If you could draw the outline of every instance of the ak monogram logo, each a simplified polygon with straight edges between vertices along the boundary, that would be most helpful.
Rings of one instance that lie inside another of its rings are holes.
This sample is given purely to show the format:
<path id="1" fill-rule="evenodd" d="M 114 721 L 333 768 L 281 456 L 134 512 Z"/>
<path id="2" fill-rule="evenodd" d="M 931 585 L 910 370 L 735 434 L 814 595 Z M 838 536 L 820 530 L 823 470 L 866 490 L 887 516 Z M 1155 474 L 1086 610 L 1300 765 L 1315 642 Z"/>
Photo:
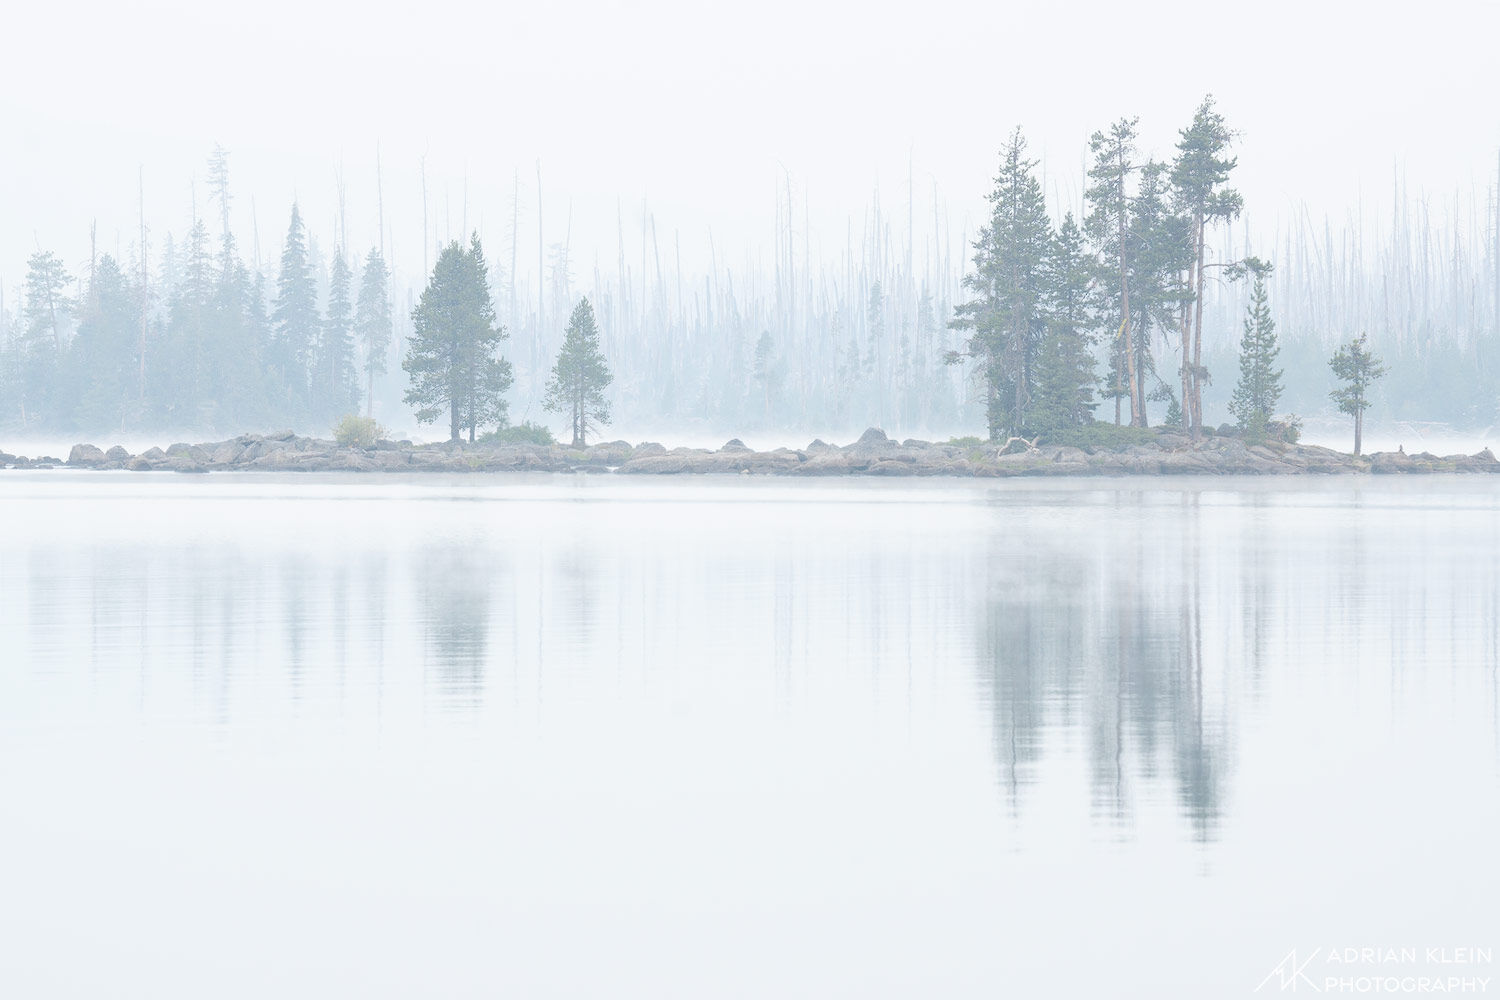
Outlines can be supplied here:
<path id="1" fill-rule="evenodd" d="M 1321 988 L 1305 971 L 1321 952 L 1320 948 L 1314 950 L 1304 959 L 1300 960 L 1296 949 L 1291 950 L 1271 971 L 1256 988 L 1254 992 L 1259 992 L 1274 980 L 1277 984 L 1274 988 L 1282 992 L 1296 992 L 1300 986 L 1306 986 L 1311 992 L 1321 992 Z"/>

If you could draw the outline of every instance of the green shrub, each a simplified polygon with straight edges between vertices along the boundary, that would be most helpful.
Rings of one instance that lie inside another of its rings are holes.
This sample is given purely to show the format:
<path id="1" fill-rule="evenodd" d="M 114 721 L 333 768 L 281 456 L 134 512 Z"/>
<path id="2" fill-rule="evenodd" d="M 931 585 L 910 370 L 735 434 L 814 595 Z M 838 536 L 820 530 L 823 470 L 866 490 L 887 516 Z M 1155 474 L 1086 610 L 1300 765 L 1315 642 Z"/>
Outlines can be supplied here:
<path id="1" fill-rule="evenodd" d="M 523 444 L 550 445 L 556 443 L 551 431 L 546 426 L 528 421 L 523 421 L 519 424 L 503 426 L 480 437 L 479 441 L 490 444 Z"/>
<path id="2" fill-rule="evenodd" d="M 348 414 L 340 418 L 333 431 L 335 440 L 339 445 L 347 447 L 372 448 L 385 434 L 385 429 L 371 417 L 364 417 L 354 414 Z"/>
<path id="3" fill-rule="evenodd" d="M 1267 422 L 1267 434 L 1271 439 L 1291 444 L 1298 443 L 1302 429 L 1302 421 L 1299 416 L 1292 414 Z"/>
<path id="4" fill-rule="evenodd" d="M 984 439 L 974 436 L 952 438 L 946 443 L 951 446 L 975 448 L 987 443 Z"/>

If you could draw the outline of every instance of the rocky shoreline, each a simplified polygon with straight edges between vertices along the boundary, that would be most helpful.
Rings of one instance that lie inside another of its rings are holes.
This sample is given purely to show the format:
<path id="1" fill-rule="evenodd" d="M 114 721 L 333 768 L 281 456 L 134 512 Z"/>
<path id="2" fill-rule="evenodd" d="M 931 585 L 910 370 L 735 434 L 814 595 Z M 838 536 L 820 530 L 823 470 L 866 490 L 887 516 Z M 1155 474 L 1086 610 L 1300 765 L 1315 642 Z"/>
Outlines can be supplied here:
<path id="1" fill-rule="evenodd" d="M 1278 443 L 1250 444 L 1236 437 L 1208 436 L 1196 442 L 1181 434 L 1159 431 L 1149 443 L 1081 448 L 1013 441 L 1004 444 L 893 440 L 873 427 L 852 444 L 842 447 L 815 440 L 805 448 L 756 452 L 734 439 L 718 449 L 669 448 L 653 443 L 606 442 L 578 449 L 559 445 L 379 442 L 372 448 L 345 447 L 329 440 L 298 436 L 289 431 L 265 435 L 249 434 L 218 442 L 174 445 L 133 454 L 118 446 L 104 450 L 86 443 L 74 446 L 65 462 L 52 457 L 26 458 L 0 453 L 0 469 L 70 468 L 195 473 L 218 471 L 405 473 L 585 472 L 653 475 L 688 474 L 736 474 L 800 476 L 950 476 L 973 477 L 1050 476 L 1373 474 L 1392 473 L 1500 473 L 1500 461 L 1487 449 L 1474 455 L 1442 456 L 1385 452 L 1359 457 L 1321 447 Z"/>

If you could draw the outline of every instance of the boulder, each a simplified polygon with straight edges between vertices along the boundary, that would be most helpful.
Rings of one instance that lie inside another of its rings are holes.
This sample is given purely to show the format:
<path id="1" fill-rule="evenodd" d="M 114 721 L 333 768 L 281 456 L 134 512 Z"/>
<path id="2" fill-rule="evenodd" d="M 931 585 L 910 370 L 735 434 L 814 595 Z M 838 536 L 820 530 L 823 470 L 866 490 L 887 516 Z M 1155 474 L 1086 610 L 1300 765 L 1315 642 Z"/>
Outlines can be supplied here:
<path id="1" fill-rule="evenodd" d="M 815 476 L 845 475 L 864 468 L 867 464 L 854 461 L 850 456 L 837 450 L 822 452 L 809 451 L 807 460 L 799 464 L 793 471 L 796 475 Z"/>
<path id="2" fill-rule="evenodd" d="M 689 457 L 680 453 L 674 452 L 633 458 L 619 468 L 618 472 L 630 474 L 675 474 L 693 471 Z"/>
<path id="3" fill-rule="evenodd" d="M 209 460 L 213 465 L 226 466 L 234 464 L 247 451 L 246 447 L 235 441 L 228 441 L 216 446 L 209 455 Z"/>
<path id="4" fill-rule="evenodd" d="M 587 448 L 588 464 L 599 467 L 618 467 L 633 457 L 634 450 L 628 442 L 623 441 L 599 442 Z"/>
<path id="5" fill-rule="evenodd" d="M 109 448 L 105 453 L 105 458 L 108 462 L 122 464 L 128 461 L 131 457 L 130 453 L 121 446 L 116 445 Z"/>
<path id="6" fill-rule="evenodd" d="M 375 453 L 371 456 L 371 460 L 377 467 L 379 471 L 404 471 L 410 468 L 411 455 L 408 451 L 382 450 Z"/>
<path id="7" fill-rule="evenodd" d="M 374 460 L 358 449 L 344 449 L 328 457 L 326 468 L 332 471 L 368 472 L 378 471 L 379 467 Z"/>
<path id="8" fill-rule="evenodd" d="M 105 463 L 106 455 L 102 450 L 92 444 L 76 444 L 71 450 L 67 462 L 69 466 L 90 467 L 97 467 Z"/>
<path id="9" fill-rule="evenodd" d="M 881 429 L 871 427 L 866 429 L 855 444 L 866 447 L 884 447 L 894 444 Z"/>
<path id="10" fill-rule="evenodd" d="M 739 438 L 732 438 L 719 449 L 722 452 L 747 452 L 751 451 Z"/>

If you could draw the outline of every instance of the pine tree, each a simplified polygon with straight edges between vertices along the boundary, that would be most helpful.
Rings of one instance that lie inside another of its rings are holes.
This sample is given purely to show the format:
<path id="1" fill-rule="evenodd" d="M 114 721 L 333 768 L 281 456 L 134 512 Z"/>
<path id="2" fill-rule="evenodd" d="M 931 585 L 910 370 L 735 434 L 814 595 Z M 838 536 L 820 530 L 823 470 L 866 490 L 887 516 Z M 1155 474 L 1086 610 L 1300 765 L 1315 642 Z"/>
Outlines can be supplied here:
<path id="1" fill-rule="evenodd" d="M 446 409 L 449 415 L 451 440 L 458 441 L 466 427 L 473 442 L 477 424 L 503 421 L 506 407 L 504 396 L 511 383 L 511 365 L 497 354 L 505 334 L 497 324 L 487 281 L 487 270 L 477 234 L 467 250 L 453 240 L 441 252 L 428 284 L 412 314 L 413 332 L 403 367 L 411 379 L 404 401 L 415 408 L 418 422 L 433 423 Z"/>
<path id="2" fill-rule="evenodd" d="M 202 426 L 213 422 L 206 413 L 215 397 L 211 380 L 211 354 L 216 342 L 215 277 L 207 230 L 202 219 L 197 219 L 189 230 L 178 280 L 168 300 L 163 342 L 159 352 L 160 363 L 153 366 L 147 388 L 153 403 L 153 417 L 164 425 L 180 427 Z"/>
<path id="3" fill-rule="evenodd" d="M 1386 368 L 1368 348 L 1366 334 L 1362 334 L 1340 348 L 1329 361 L 1334 376 L 1344 384 L 1332 391 L 1330 397 L 1340 411 L 1353 416 L 1355 421 L 1354 456 L 1361 455 L 1363 414 L 1370 404 L 1368 393 L 1372 384 L 1386 373 Z"/>
<path id="4" fill-rule="evenodd" d="M 364 352 L 363 366 L 367 382 L 366 386 L 367 416 L 373 416 L 374 383 L 377 376 L 383 376 L 387 370 L 386 358 L 393 335 L 393 324 L 388 285 L 389 275 L 379 249 L 370 249 L 361 276 L 354 321 L 355 335 Z"/>
<path id="5" fill-rule="evenodd" d="M 69 348 L 69 370 L 75 378 L 73 424 L 83 430 L 101 430 L 119 428 L 133 405 L 139 320 L 137 293 L 110 254 L 104 254 L 94 269 L 86 302 L 75 336 Z"/>
<path id="6" fill-rule="evenodd" d="M 1095 317 L 1090 302 L 1091 273 L 1094 267 L 1084 248 L 1083 236 L 1071 214 L 1067 214 L 1058 230 L 1049 258 L 1045 285 L 1047 332 L 1037 358 L 1034 401 L 1028 422 L 1030 431 L 1046 439 L 1093 421 L 1094 395 L 1098 380 L 1092 348 Z"/>
<path id="7" fill-rule="evenodd" d="M 272 312 L 274 335 L 272 363 L 284 388 L 286 403 L 294 410 L 306 410 L 310 385 L 310 373 L 319 325 L 315 283 L 309 262 L 306 233 L 298 205 L 294 202 L 281 260 L 276 299 Z"/>
<path id="8" fill-rule="evenodd" d="M 257 270 L 250 278 L 246 298 L 246 337 L 259 358 L 270 358 L 274 356 L 275 338 L 273 323 L 268 310 L 267 278 Z M 262 363 L 257 374 L 262 393 L 262 404 L 268 407 L 275 404 L 275 390 L 281 388 L 268 382 L 270 374 Z"/>
<path id="9" fill-rule="evenodd" d="M 1196 436 L 1202 425 L 1201 389 L 1208 379 L 1201 357 L 1203 313 L 1203 298 L 1207 227 L 1214 222 L 1229 222 L 1238 216 L 1242 207 L 1241 195 L 1225 186 L 1237 160 L 1227 155 L 1234 137 L 1215 107 L 1211 94 L 1200 104 L 1189 127 L 1182 130 L 1170 174 L 1175 203 L 1187 222 L 1187 278 L 1191 310 L 1185 303 L 1179 312 L 1182 362 L 1183 419 L 1187 429 Z"/>
<path id="10" fill-rule="evenodd" d="M 1087 173 L 1091 183 L 1085 194 L 1090 210 L 1084 225 L 1101 259 L 1101 286 L 1110 290 L 1111 312 L 1120 318 L 1112 351 L 1116 422 L 1120 422 L 1120 398 L 1128 396 L 1130 403 L 1130 421 L 1133 426 L 1143 426 L 1146 406 L 1141 391 L 1142 382 L 1136 370 L 1136 335 L 1131 299 L 1130 278 L 1141 237 L 1133 231 L 1129 177 L 1140 168 L 1135 161 L 1138 118 L 1121 118 L 1107 132 L 1097 131 L 1090 137 L 1090 152 L 1094 162 Z"/>
<path id="11" fill-rule="evenodd" d="M 1282 370 L 1274 368 L 1279 350 L 1274 321 L 1271 316 L 1263 273 L 1257 272 L 1243 328 L 1239 359 L 1240 373 L 1239 381 L 1233 393 L 1229 408 L 1248 437 L 1259 440 L 1264 438 L 1267 426 L 1283 391 Z"/>
<path id="12" fill-rule="evenodd" d="M 63 402 L 58 391 L 65 329 L 72 314 L 74 304 L 66 294 L 66 288 L 72 280 L 61 260 L 49 251 L 38 251 L 29 258 L 20 336 L 16 348 L 18 399 L 22 424 L 57 420 Z"/>
<path id="13" fill-rule="evenodd" d="M 321 415 L 328 419 L 352 412 L 357 412 L 359 397 L 358 379 L 355 358 L 353 306 L 351 300 L 351 273 L 341 249 L 335 252 L 330 274 L 328 298 L 319 343 L 317 371 L 319 387 L 315 397 L 321 399 Z"/>
<path id="14" fill-rule="evenodd" d="M 599 334 L 591 305 L 585 297 L 573 311 L 558 358 L 546 387 L 544 406 L 549 412 L 567 412 L 570 416 L 573 447 L 584 447 L 589 430 L 609 422 L 610 408 L 604 393 L 614 378 L 600 349 Z"/>
<path id="15" fill-rule="evenodd" d="M 210 407 L 215 425 L 227 430 L 257 425 L 276 416 L 267 411 L 266 389 L 261 332 L 253 323 L 255 288 L 248 270 L 237 254 L 233 235 L 225 228 L 216 267 L 211 321 L 213 333 L 209 364 Z M 227 200 L 227 190 L 220 197 Z"/>
<path id="16" fill-rule="evenodd" d="M 506 331 L 498 324 L 489 287 L 489 268 L 477 233 L 473 233 L 467 253 L 470 286 L 474 291 L 475 336 L 467 342 L 466 369 L 470 374 L 467 382 L 464 415 L 470 442 L 474 442 L 477 426 L 503 426 L 507 420 L 507 394 L 512 384 L 512 371 L 510 363 L 498 354 L 500 343 L 506 336 Z"/>
<path id="17" fill-rule="evenodd" d="M 1041 187 L 1035 176 L 1036 161 L 1025 157 L 1026 143 L 1018 128 L 1002 151 L 1000 171 L 989 198 L 992 216 L 975 241 L 974 270 L 964 278 L 964 286 L 976 293 L 976 298 L 956 308 L 952 328 L 971 331 L 963 351 L 950 353 L 947 359 L 951 364 L 966 357 L 977 362 L 986 387 L 988 433 L 992 441 L 1019 431 L 1026 425 L 1036 354 L 1047 328 L 1042 308 L 1044 276 L 1052 237 Z"/>
<path id="18" fill-rule="evenodd" d="M 1130 202 L 1131 230 L 1137 241 L 1130 265 L 1130 289 L 1137 398 L 1175 400 L 1172 391 L 1158 375 L 1151 347 L 1153 331 L 1167 333 L 1192 295 L 1183 277 L 1189 260 L 1188 220 L 1169 204 L 1168 167 L 1151 159 L 1140 167 L 1138 187 Z M 1139 424 L 1147 425 L 1147 415 L 1143 410 Z M 1147 386 L 1154 381 L 1157 386 L 1148 391 Z"/>

